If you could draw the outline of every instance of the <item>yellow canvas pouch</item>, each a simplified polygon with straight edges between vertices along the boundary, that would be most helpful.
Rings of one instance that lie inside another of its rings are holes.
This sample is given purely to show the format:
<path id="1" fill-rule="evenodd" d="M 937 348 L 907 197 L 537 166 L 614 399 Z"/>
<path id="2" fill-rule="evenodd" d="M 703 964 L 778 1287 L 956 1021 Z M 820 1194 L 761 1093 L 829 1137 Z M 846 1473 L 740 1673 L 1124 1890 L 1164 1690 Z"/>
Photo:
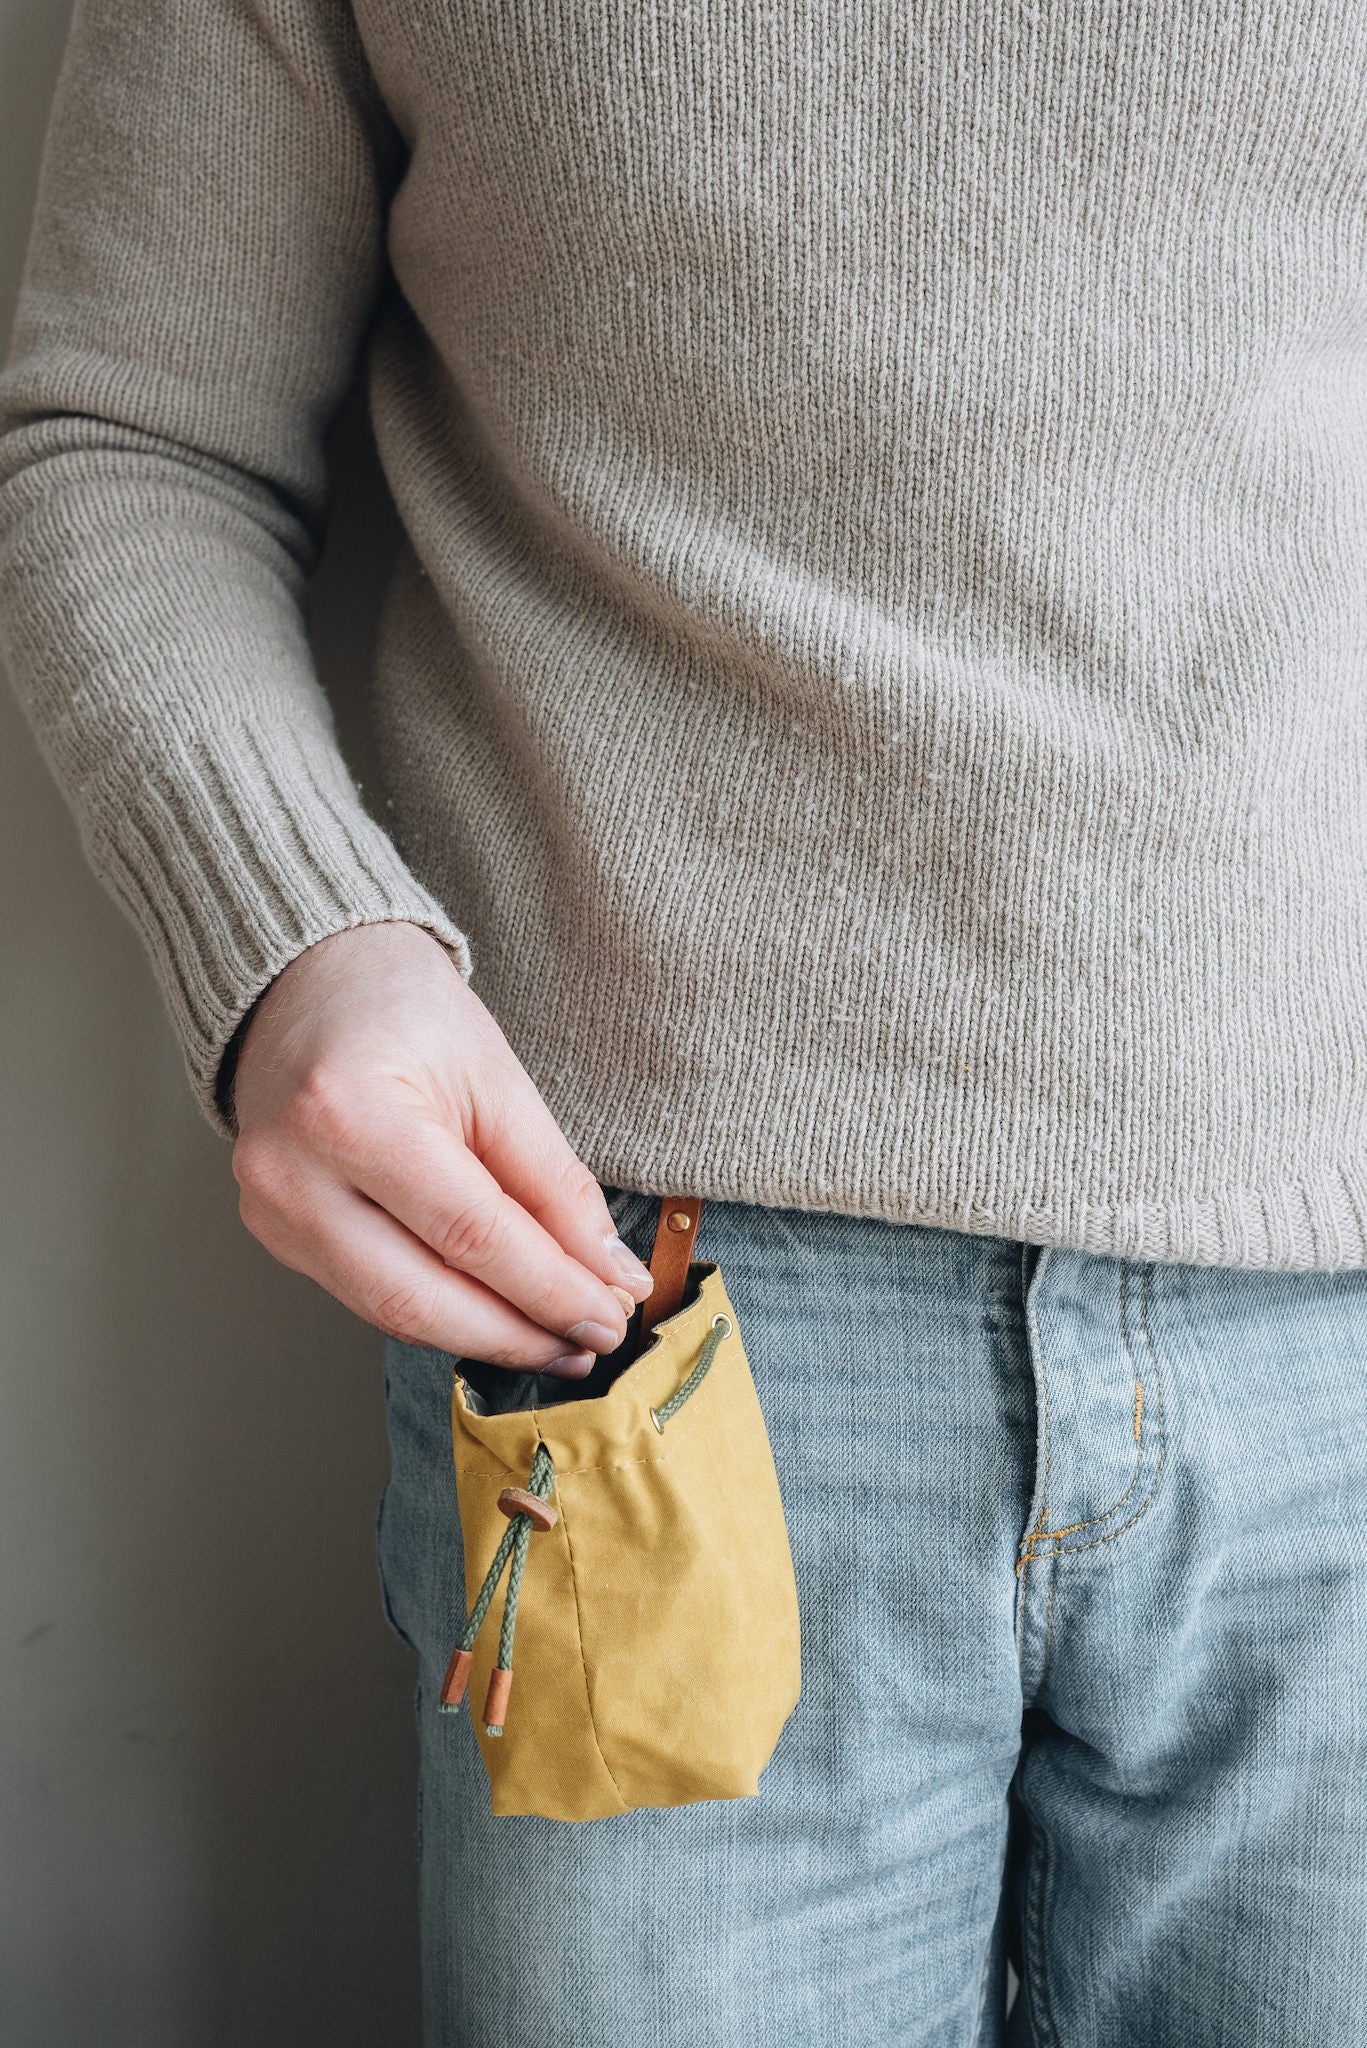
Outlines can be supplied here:
<path id="1" fill-rule="evenodd" d="M 441 1709 L 452 1713 L 467 1698 L 497 1814 L 589 1821 L 630 1810 L 752 1795 L 799 1693 L 799 1630 L 796 1586 L 773 1457 L 737 1321 L 718 1265 L 690 1259 L 701 1202 L 673 1196 L 662 1202 L 651 1263 L 655 1284 L 622 1367 L 601 1397 L 544 1401 L 547 1381 L 532 1379 L 543 1404 L 494 1412 L 459 1366 L 453 1382 L 452 1433 L 469 1611 L 447 1671 Z"/>

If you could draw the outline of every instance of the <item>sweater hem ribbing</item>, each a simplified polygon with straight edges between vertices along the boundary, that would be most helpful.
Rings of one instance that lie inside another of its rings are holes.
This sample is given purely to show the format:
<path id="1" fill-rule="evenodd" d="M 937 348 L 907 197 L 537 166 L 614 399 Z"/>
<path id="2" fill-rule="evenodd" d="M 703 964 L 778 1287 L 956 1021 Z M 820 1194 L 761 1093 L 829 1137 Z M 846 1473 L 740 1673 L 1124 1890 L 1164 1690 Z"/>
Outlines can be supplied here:
<path id="1" fill-rule="evenodd" d="M 579 1149 L 601 1183 L 652 1195 L 674 1193 L 810 1213 L 823 1212 L 1078 1250 L 1094 1255 L 1144 1261 L 1278 1271 L 1367 1269 L 1367 1167 L 1332 1165 L 1319 1177 L 1267 1187 L 1235 1187 L 1203 1195 L 1177 1193 L 1165 1199 L 1110 1204 L 1071 1192 L 1061 1201 L 1007 1191 L 993 1200 L 918 1200 L 913 1194 L 881 1203 L 854 1183 L 829 1185 L 820 1199 L 812 1199 L 800 1185 L 800 1174 L 776 1176 L 737 1161 L 733 1171 L 705 1170 L 663 1149 L 649 1156 L 588 1146 Z"/>

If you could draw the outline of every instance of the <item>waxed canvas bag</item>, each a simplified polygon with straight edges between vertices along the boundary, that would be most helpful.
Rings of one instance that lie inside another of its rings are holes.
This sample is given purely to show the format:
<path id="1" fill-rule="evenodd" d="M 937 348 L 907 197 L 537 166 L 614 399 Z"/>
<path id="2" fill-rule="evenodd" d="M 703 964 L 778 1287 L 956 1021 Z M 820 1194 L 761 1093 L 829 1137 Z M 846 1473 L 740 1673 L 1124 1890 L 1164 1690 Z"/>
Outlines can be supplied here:
<path id="1" fill-rule="evenodd" d="M 797 1589 L 773 1457 L 737 1321 L 718 1265 L 691 1259 L 701 1201 L 670 1196 L 660 1204 L 650 1265 L 655 1285 L 619 1352 L 600 1360 L 587 1398 L 548 1378 L 459 1361 L 452 1386 L 452 1431 L 468 1608 L 443 1685 L 442 1711 L 468 1706 L 489 1778 L 493 1813 L 583 1821 L 632 1810 L 752 1795 L 800 1692 Z"/>

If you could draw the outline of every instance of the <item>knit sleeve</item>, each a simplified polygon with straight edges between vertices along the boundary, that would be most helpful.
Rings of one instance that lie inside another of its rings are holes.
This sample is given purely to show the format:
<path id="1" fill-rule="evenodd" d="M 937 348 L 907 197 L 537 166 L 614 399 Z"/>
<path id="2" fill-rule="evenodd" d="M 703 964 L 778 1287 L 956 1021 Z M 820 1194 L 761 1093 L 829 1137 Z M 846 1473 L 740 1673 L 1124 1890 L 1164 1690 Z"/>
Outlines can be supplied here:
<path id="1" fill-rule="evenodd" d="M 93 869 L 133 921 L 153 961 L 201 1107 L 220 1131 L 230 1128 L 215 1099 L 216 1074 L 239 1020 L 283 966 L 320 937 L 371 920 L 408 919 L 429 927 L 468 977 L 469 945 L 365 810 L 341 757 L 307 642 L 304 598 L 328 513 L 324 435 L 354 373 L 383 275 L 384 211 L 404 150 L 380 98 L 346 0 L 78 0 L 45 141 L 40 187 L 8 362 L 0 378 L 0 649 L 43 753 L 76 817 Z"/>

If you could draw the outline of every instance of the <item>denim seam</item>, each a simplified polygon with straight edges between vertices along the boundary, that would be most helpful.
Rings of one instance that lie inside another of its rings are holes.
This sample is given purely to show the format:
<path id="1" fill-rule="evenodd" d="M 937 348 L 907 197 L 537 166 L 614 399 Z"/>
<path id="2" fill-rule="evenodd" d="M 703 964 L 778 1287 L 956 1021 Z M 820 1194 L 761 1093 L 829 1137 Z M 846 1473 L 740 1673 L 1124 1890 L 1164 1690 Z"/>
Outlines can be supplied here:
<path id="1" fill-rule="evenodd" d="M 417 1871 L 420 1888 L 422 1884 L 425 1822 L 423 1782 L 426 1774 L 421 1766 L 421 1756 L 426 1740 L 424 1730 L 427 1695 L 420 1676 L 414 1692 L 413 1704 L 420 1758 L 414 1807 L 415 1850 Z M 418 1933 L 420 1946 L 426 1937 L 421 1914 Z"/>
<path id="2" fill-rule="evenodd" d="M 1044 1897 L 1048 1873 L 1048 1838 L 1033 1808 L 1027 1802 L 1032 1838 L 1028 1857 L 1022 1950 L 1023 1973 L 1022 1992 L 1028 1997 L 1031 2026 L 1036 2048 L 1056 2048 L 1058 2031 L 1054 2021 L 1044 1931 Z"/>
<path id="3" fill-rule="evenodd" d="M 1105 1536 L 1083 1545 L 1056 1545 L 1054 1556 L 1075 1554 L 1109 1543 L 1134 1525 L 1143 1515 L 1154 1498 L 1160 1482 L 1164 1464 L 1166 1444 L 1164 1386 L 1148 1319 L 1147 1305 L 1149 1264 L 1143 1268 L 1144 1276 L 1142 1315 L 1146 1342 L 1153 1367 L 1154 1381 L 1157 1391 L 1159 1448 L 1152 1483 L 1147 1494 L 1134 1514 L 1122 1525 Z"/>
<path id="4" fill-rule="evenodd" d="M 560 1524 L 564 1534 L 569 1566 L 578 1644 L 580 1669 L 583 1677 L 590 1730 L 594 1746 L 609 1782 L 621 1804 L 623 1813 L 631 1810 L 604 1754 L 599 1737 L 594 1709 L 587 1657 L 584 1645 L 577 1568 L 575 1563 L 568 1516 L 565 1512 L 565 1503 L 560 1501 Z M 544 1442 L 538 1427 L 538 1440 Z"/>
<path id="5" fill-rule="evenodd" d="M 1122 1510 L 1140 1482 L 1143 1470 L 1142 1444 L 1135 1458 L 1135 1468 L 1130 1482 L 1123 1495 L 1107 1510 L 1093 1517 L 1056 1529 L 1043 1528 L 1037 1525 L 1030 1539 L 1031 1543 L 1073 1534 L 1110 1520 Z M 1120 1290 L 1122 1338 L 1130 1360 L 1134 1379 L 1139 1380 L 1126 1323 L 1126 1307 L 1127 1263 L 1121 1260 Z M 1037 1320 L 1036 1337 L 1042 1361 L 1043 1353 Z M 1090 1546 L 1072 1546 L 1077 1549 Z"/>
<path id="6" fill-rule="evenodd" d="M 396 1638 L 415 1656 L 421 1655 L 416 1644 L 398 1621 L 386 1577 L 383 1559 L 385 1509 L 389 1486 L 388 1482 L 382 1490 L 374 1521 L 373 1542 L 375 1565 L 379 1586 L 381 1607 L 386 1621 Z"/>
<path id="7" fill-rule="evenodd" d="M 1028 1312 L 1034 1329 L 1043 1390 L 1044 1464 L 1039 1511 L 1036 1524 L 1036 1534 L 1042 1529 L 1047 1516 L 1049 1482 L 1051 1474 L 1051 1433 L 1049 1388 L 1046 1353 L 1043 1344 L 1037 1308 L 1029 1304 Z"/>
<path id="8" fill-rule="evenodd" d="M 989 1935 L 979 1979 L 979 1988 L 974 2025 L 968 2048 L 979 2048 L 982 2036 L 982 2029 L 987 2000 L 989 1976 L 993 1953 L 993 1936 Z"/>
<path id="9" fill-rule="evenodd" d="M 394 1479 L 393 1448 L 390 1444 L 390 1470 L 381 1489 L 375 1512 L 372 1535 L 372 1549 L 383 1615 L 394 1636 L 407 1650 L 421 1661 L 421 1655 L 416 1644 L 398 1621 L 386 1576 L 384 1561 L 384 1529 L 387 1501 Z M 389 1362 L 389 1349 L 387 1344 L 383 1352 L 382 1365 L 383 1400 L 387 1419 L 393 1395 L 392 1377 Z"/>
<path id="10" fill-rule="evenodd" d="M 976 2015 L 969 2048 L 978 2048 L 982 2038 L 982 2032 L 991 1980 L 992 1965 L 997 1951 L 997 1928 L 995 1923 L 989 1932 L 979 1979 L 979 1990 Z M 1007 1844 L 1004 1839 L 999 1871 L 998 1890 L 999 1899 L 1004 1879 L 1007 1856 Z"/>
<path id="11" fill-rule="evenodd" d="M 1057 1547 L 1050 1556 L 1049 1588 L 1046 1615 L 1046 1632 L 1043 1657 L 1039 1674 L 1032 1695 L 1033 1699 L 1039 1699 L 1049 1667 L 1052 1647 L 1052 1632 L 1058 1551 Z"/>
<path id="12" fill-rule="evenodd" d="M 1051 1459 L 1050 1405 L 1047 1366 L 1037 1314 L 1029 1304 L 1027 1287 L 1027 1319 L 1035 1334 L 1035 1348 L 1040 1386 L 1039 1413 L 1039 1432 L 1042 1437 L 1042 1455 L 1037 1451 L 1037 1467 L 1040 1473 L 1039 1502 L 1033 1530 L 1027 1523 L 1026 1532 L 1019 1545 L 1015 1571 L 1019 1583 L 1018 1614 L 1018 1655 L 1023 1672 L 1028 1632 L 1029 1568 L 1035 1554 L 1031 1547 L 1034 1536 L 1046 1518 Z M 1038 1281 L 1041 1268 L 1047 1261 L 1049 1253 L 1046 1247 L 1041 1253 L 1030 1282 L 1031 1287 Z"/>

